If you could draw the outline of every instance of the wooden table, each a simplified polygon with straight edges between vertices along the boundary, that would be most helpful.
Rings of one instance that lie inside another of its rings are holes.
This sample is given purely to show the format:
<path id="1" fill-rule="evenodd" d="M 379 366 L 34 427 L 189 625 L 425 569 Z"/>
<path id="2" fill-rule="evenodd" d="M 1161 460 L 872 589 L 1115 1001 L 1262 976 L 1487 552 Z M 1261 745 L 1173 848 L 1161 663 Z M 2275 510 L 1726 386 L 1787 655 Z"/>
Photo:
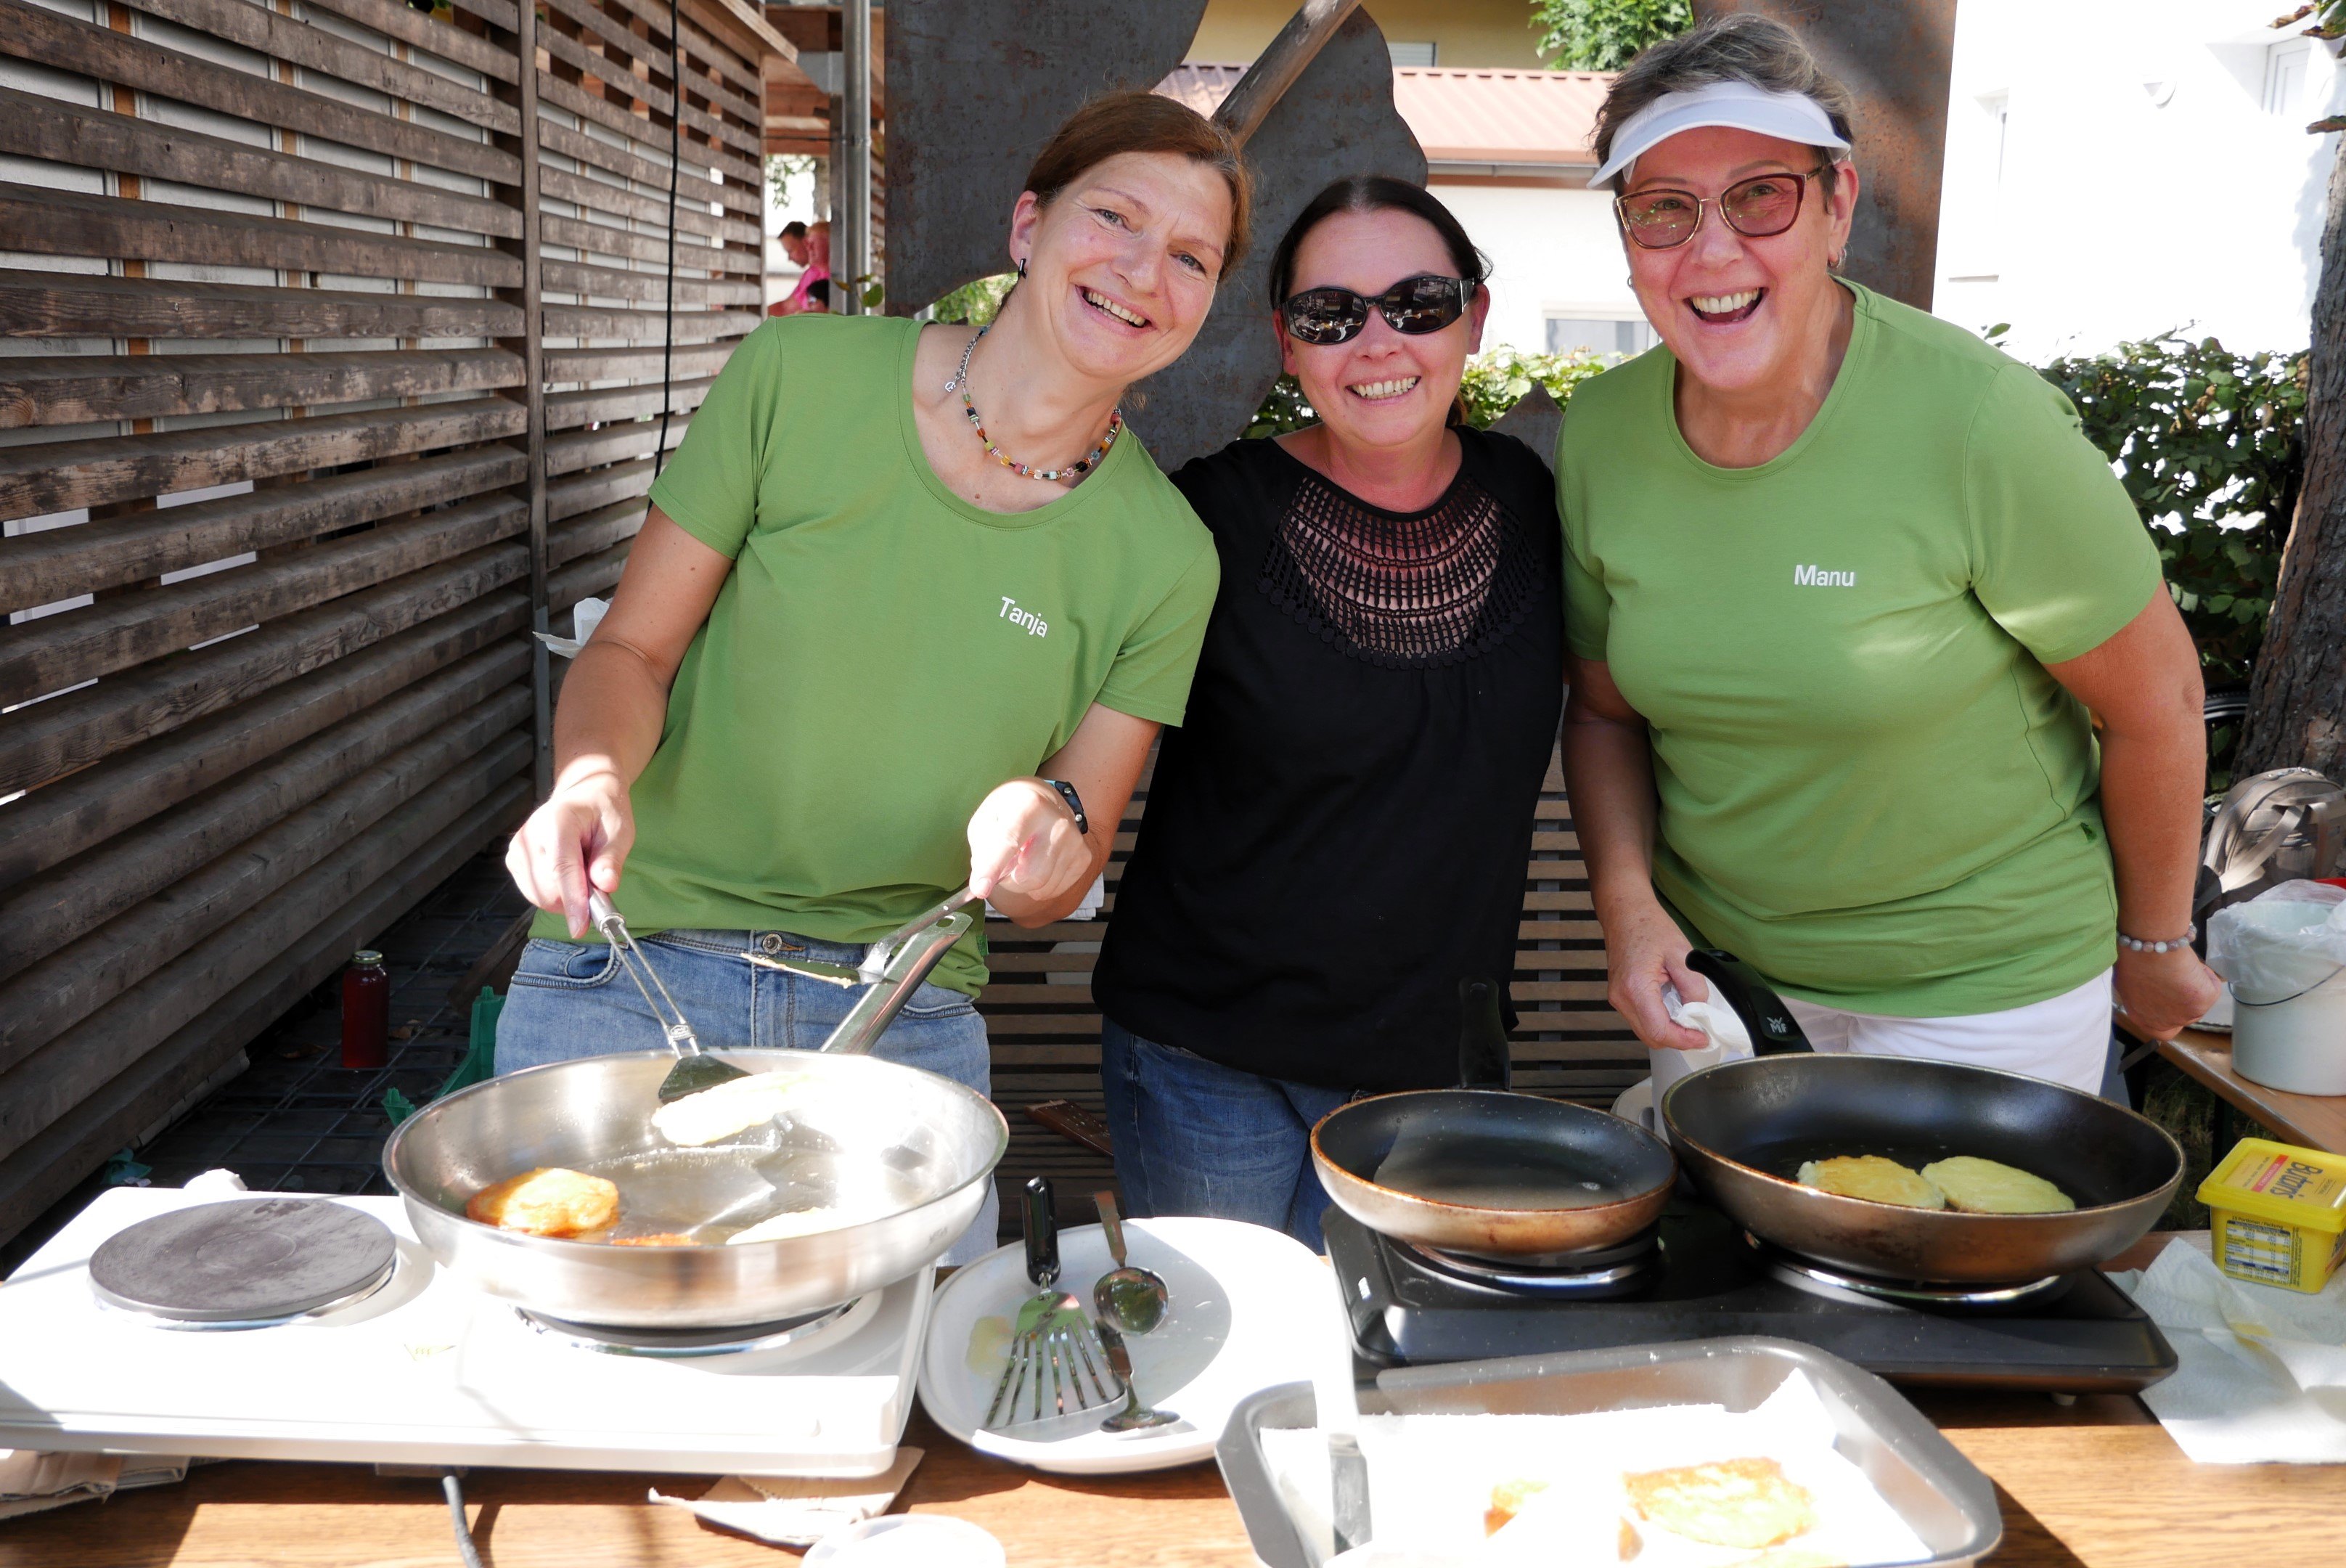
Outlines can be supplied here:
<path id="1" fill-rule="evenodd" d="M 2196 1466 L 2130 1396 L 2086 1396 L 2065 1407 L 2042 1395 L 1923 1391 L 1915 1402 L 1997 1486 L 2006 1529 L 1995 1568 L 2160 1568 L 2252 1560 L 2260 1564 L 2337 1563 L 2346 1539 L 2346 1466 Z M 187 1482 L 0 1523 L 0 1568 L 438 1568 L 456 1563 L 447 1514 L 434 1481 L 381 1478 L 363 1466 L 235 1463 L 200 1467 Z M 1145 1476 L 1082 1480 L 1037 1475 L 980 1456 L 944 1438 L 917 1413 L 906 1440 L 928 1451 L 899 1506 L 958 1516 L 985 1527 L 1005 1544 L 1012 1568 L 1248 1568 L 1256 1563 L 1235 1510 L 1210 1463 Z M 792 1568 L 796 1555 L 705 1527 L 682 1511 L 648 1504 L 648 1489 L 694 1496 L 708 1484 L 698 1478 L 475 1470 L 464 1481 L 474 1532 L 490 1568 Z M 2165 1238 L 2157 1237 L 2111 1266 L 2138 1268 Z"/>
<path id="2" fill-rule="evenodd" d="M 2311 1096 L 2279 1091 L 2241 1077 L 2232 1067 L 2229 1035 L 2188 1029 L 2173 1040 L 2157 1044 L 2158 1054 L 2214 1092 L 2222 1101 L 2256 1119 L 2289 1143 L 2335 1153 L 2346 1153 L 2346 1096 Z M 2218 1138 L 2217 1157 L 2229 1150 L 2229 1139 Z"/>

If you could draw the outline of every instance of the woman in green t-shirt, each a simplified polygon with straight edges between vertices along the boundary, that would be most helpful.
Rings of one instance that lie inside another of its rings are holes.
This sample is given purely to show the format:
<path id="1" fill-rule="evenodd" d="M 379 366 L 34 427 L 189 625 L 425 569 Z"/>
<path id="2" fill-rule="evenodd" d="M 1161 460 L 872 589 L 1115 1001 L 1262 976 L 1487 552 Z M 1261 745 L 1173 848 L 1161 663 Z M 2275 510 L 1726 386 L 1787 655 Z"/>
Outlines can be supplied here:
<path id="1" fill-rule="evenodd" d="M 1040 153 L 1012 215 L 1007 251 L 1021 279 L 986 331 L 871 317 L 800 316 L 766 321 L 734 353 L 662 474 L 608 614 L 569 672 L 555 723 L 554 792 L 513 838 L 508 866 L 540 914 L 499 1024 L 498 1069 L 661 1044 L 662 1033 L 604 942 L 587 942 L 589 885 L 608 893 L 705 1044 L 714 1048 L 816 1046 L 855 996 L 772 961 L 845 962 L 963 883 L 1022 926 L 1066 916 L 1103 867 L 1140 767 L 1160 724 L 1178 723 L 1219 576 L 1212 539 L 1121 423 L 1126 387 L 1186 351 L 1245 242 L 1249 180 L 1230 137 L 1173 99 L 1136 92 L 1109 95 L 1081 108 Z M 877 1044 L 877 1054 L 988 1088 L 986 1036 L 972 1001 L 986 978 L 981 941 L 954 948 Z M 949 1260 L 992 1245 L 991 1204 Z"/>
<path id="2" fill-rule="evenodd" d="M 1745 957 L 1779 984 L 1819 1049 L 1940 1057 L 2103 1088 L 2113 998 L 2142 1033 L 2169 1036 L 2213 1002 L 2218 983 L 2190 952 L 2188 923 L 2205 759 L 2198 661 L 2141 523 L 2065 399 L 2033 372 L 1962 331 L 1830 274 L 1847 246 L 1860 181 L 1850 161 L 1849 98 L 1781 25 L 1742 13 L 1648 49 L 1615 81 L 1598 123 L 1599 182 L 1613 181 L 1632 283 L 1664 346 L 1586 384 L 1572 400 L 1558 446 L 1572 687 L 1564 732 L 1567 779 L 1610 968 L 1610 999 L 1650 1046 L 1705 1044 L 1669 1016 L 1665 986 L 1693 1001 L 1707 989 L 1685 966 L 1689 933 Z"/>

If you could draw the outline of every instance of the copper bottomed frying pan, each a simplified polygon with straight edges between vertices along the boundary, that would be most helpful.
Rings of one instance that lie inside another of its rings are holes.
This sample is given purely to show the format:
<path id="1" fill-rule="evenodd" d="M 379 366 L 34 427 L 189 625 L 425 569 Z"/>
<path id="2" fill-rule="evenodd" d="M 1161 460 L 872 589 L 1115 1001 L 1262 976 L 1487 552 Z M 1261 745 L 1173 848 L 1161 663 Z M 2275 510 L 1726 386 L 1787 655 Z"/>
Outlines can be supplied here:
<path id="1" fill-rule="evenodd" d="M 1462 1075 L 1471 1087 L 1390 1093 L 1348 1103 L 1321 1120 L 1311 1138 L 1315 1166 L 1335 1206 L 1372 1230 L 1421 1247 L 1517 1261 L 1588 1251 L 1627 1240 L 1658 1221 L 1676 1178 L 1677 1163 L 1667 1145 L 1646 1129 L 1598 1110 L 1506 1091 L 1506 1046 L 1495 985 L 1481 980 L 1462 983 Z"/>

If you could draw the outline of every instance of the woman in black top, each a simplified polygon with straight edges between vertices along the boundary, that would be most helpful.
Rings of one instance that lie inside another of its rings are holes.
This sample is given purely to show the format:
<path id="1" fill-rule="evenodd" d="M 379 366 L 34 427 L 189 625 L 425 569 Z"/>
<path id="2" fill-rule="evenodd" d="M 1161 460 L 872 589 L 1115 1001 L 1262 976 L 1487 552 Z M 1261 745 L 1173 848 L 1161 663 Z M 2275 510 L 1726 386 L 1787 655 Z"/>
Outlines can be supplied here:
<path id="1" fill-rule="evenodd" d="M 1322 423 L 1273 441 L 1238 441 L 1173 476 L 1219 544 L 1223 576 L 1182 728 L 1165 733 L 1138 845 L 1124 878 L 1094 983 L 1104 1011 L 1103 1075 L 1119 1178 L 1135 1214 L 1208 1214 L 1278 1227 L 1317 1248 L 1326 1196 L 1310 1166 L 1309 1129 L 1353 1095 L 1457 1082 L 1460 980 L 1510 978 L 1535 810 L 1560 717 L 1563 647 L 1556 511 L 1546 466 L 1518 441 L 1474 431 L 1457 417 L 1457 390 L 1488 306 L 1483 260 L 1450 212 L 1420 188 L 1376 177 L 1335 183 L 1299 215 L 1270 262 L 1283 359 Z"/>

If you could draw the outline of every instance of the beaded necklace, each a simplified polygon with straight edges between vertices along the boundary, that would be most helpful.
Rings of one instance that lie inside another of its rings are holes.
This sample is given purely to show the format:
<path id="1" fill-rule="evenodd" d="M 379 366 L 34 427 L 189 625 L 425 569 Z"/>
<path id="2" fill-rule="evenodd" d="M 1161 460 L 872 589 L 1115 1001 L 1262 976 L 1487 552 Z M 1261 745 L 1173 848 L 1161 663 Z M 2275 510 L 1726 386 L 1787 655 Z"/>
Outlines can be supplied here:
<path id="1" fill-rule="evenodd" d="M 1019 475 L 1040 481 L 1054 482 L 1076 478 L 1100 464 L 1115 443 L 1123 426 L 1120 406 L 1111 411 L 1106 433 L 1097 445 L 1085 457 L 1066 467 L 1054 470 L 1037 469 L 1006 456 L 988 437 L 968 392 L 967 376 L 975 344 L 990 331 L 990 325 L 981 328 L 965 348 L 955 374 L 945 384 L 946 392 L 960 391 L 967 420 L 982 443 L 987 454 Z"/>

